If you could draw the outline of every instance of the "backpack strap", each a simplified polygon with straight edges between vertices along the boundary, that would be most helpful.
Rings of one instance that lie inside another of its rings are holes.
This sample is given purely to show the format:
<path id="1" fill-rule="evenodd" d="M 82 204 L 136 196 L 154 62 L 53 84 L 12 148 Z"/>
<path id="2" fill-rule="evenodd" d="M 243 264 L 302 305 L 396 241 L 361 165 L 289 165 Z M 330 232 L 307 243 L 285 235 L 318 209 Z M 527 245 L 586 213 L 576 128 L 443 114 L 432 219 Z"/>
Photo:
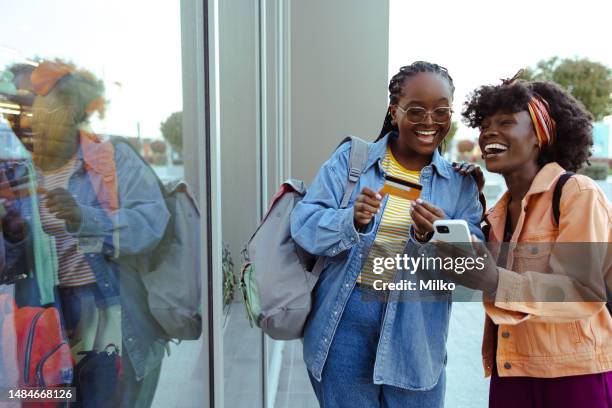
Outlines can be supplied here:
<path id="1" fill-rule="evenodd" d="M 341 203 L 340 208 L 346 208 L 358 181 L 367 163 L 368 149 L 368 143 L 358 137 L 352 136 L 347 136 L 338 146 L 338 147 L 350 140 L 351 144 L 349 159 L 349 174 L 347 183 Z M 314 276 L 318 278 L 323 269 L 325 257 L 319 255 L 311 271 Z"/>
<path id="2" fill-rule="evenodd" d="M 348 180 L 341 203 L 340 208 L 347 208 L 348 202 L 363 171 L 367 162 L 368 150 L 368 143 L 359 138 L 352 136 L 348 136 L 339 144 L 341 145 L 350 140 L 351 144 L 349 159 L 349 171 Z"/>
<path id="3" fill-rule="evenodd" d="M 559 225 L 560 215 L 560 203 L 562 192 L 563 187 L 566 183 L 575 173 L 571 172 L 566 172 L 560 176 L 555 187 L 553 195 L 553 202 L 552 204 L 554 219 L 557 226 Z M 612 315 L 612 302 L 607 300 L 606 305 L 609 313 Z M 610 299 L 610 295 L 609 288 L 606 287 L 606 291 L 608 299 Z"/>
<path id="4" fill-rule="evenodd" d="M 563 187 L 566 183 L 575 173 L 571 172 L 566 172 L 560 176 L 555 187 L 553 195 L 553 201 L 552 206 L 554 219 L 557 226 L 559 225 L 560 213 L 560 203 L 562 192 Z"/>

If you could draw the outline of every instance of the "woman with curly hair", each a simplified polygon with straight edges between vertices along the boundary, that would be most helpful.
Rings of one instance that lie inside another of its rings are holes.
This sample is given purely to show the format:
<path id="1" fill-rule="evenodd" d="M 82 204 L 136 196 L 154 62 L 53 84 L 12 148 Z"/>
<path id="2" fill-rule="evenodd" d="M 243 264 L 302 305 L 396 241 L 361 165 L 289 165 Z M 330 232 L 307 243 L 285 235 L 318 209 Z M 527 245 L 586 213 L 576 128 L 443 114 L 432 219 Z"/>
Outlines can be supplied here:
<path id="1" fill-rule="evenodd" d="M 487 169 L 504 177 L 508 190 L 484 218 L 489 228 L 485 235 L 489 243 L 509 250 L 499 250 L 477 277 L 468 275 L 456 277 L 466 286 L 484 290 L 486 318 L 483 346 L 483 359 L 487 377 L 491 374 L 489 407 L 612 407 L 612 318 L 605 306 L 604 273 L 610 268 L 600 256 L 590 255 L 576 262 L 567 252 L 572 244 L 581 243 L 580 255 L 610 242 L 610 205 L 603 193 L 589 177 L 571 173 L 582 167 L 589 157 L 592 144 L 592 115 L 573 97 L 554 83 L 517 81 L 519 75 L 496 86 L 483 86 L 475 90 L 466 104 L 463 114 L 467 124 L 480 130 L 479 143 Z M 590 266 L 599 276 L 599 285 L 595 291 L 576 274 L 577 269 L 586 270 Z M 599 295 L 585 300 L 586 288 Z M 561 178 L 566 182 L 562 189 L 555 188 Z M 566 275 L 551 275 L 563 268 Z M 566 297 L 564 301 L 558 296 L 560 289 Z M 555 215 L 555 199 L 560 204 Z M 481 247 L 480 256 L 487 253 Z"/>

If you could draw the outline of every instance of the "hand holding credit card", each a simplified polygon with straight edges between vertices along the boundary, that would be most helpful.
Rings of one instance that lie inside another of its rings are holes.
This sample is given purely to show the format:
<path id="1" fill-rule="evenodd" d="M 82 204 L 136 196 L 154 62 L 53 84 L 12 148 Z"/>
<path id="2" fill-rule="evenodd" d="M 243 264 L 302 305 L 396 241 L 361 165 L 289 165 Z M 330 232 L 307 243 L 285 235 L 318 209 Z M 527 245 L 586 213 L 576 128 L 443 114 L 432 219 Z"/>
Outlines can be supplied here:
<path id="1" fill-rule="evenodd" d="M 400 178 L 388 175 L 385 178 L 385 183 L 381 190 L 380 189 L 380 194 L 388 194 L 392 195 L 408 200 L 413 201 L 420 197 L 422 187 L 420 184 L 416 183 Z"/>

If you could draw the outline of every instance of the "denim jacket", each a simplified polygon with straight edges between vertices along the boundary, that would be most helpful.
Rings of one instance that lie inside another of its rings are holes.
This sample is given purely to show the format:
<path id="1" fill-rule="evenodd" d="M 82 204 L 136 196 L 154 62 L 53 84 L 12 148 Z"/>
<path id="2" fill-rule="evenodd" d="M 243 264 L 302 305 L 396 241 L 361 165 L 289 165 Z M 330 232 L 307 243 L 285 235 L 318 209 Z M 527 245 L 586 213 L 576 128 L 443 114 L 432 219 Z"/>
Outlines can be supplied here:
<path id="1" fill-rule="evenodd" d="M 339 209 L 348 175 L 349 142 L 343 145 L 324 163 L 303 200 L 298 203 L 291 215 L 291 230 L 294 240 L 303 248 L 313 254 L 325 257 L 325 265 L 313 294 L 313 307 L 305 327 L 304 338 L 304 359 L 310 373 L 320 381 L 327 356 L 343 311 L 374 240 L 383 212 L 378 213 L 364 231 L 356 231 L 353 220 L 353 203 L 364 186 L 378 192 L 383 186 L 385 173 L 381 163 L 390 139 L 398 136 L 393 131 L 377 142 L 369 144 L 367 164 L 356 186 L 347 208 Z M 372 381 L 376 384 L 385 384 L 411 390 L 428 390 L 434 388 L 446 363 L 446 340 L 450 315 L 451 297 L 449 291 L 435 301 L 410 300 L 404 292 L 391 291 L 382 323 Z M 420 179 L 422 186 L 421 198 L 441 208 L 449 219 L 463 219 L 468 222 L 471 232 L 482 239 L 483 235 L 479 228 L 482 210 L 476 185 L 472 177 L 465 177 L 453 171 L 451 165 L 435 150 L 431 163 L 422 169 Z M 415 238 L 411 227 L 404 253 L 416 255 L 421 245 Z M 403 272 L 395 274 L 395 281 L 402 279 Z M 382 203 L 383 211 L 387 201 L 386 197 Z"/>
<path id="2" fill-rule="evenodd" d="M 114 170 L 111 174 L 91 175 L 91 165 L 85 161 L 82 144 L 77 154 L 79 165 L 68 181 L 68 190 L 75 198 L 81 209 L 82 217 L 78 228 L 67 227 L 67 231 L 78 240 L 78 248 L 85 256 L 94 275 L 104 303 L 108 305 L 122 303 L 122 334 L 125 347 L 135 369 L 137 378 L 141 378 L 158 364 L 163 354 L 163 344 L 158 344 L 163 332 L 150 314 L 147 304 L 147 296 L 138 271 L 131 262 L 124 260 L 153 251 L 164 235 L 170 216 L 155 176 L 130 147 L 123 143 L 115 143 L 114 156 L 105 157 L 99 154 L 97 160 L 111 160 Z M 108 177 L 115 177 L 119 208 L 111 212 L 101 201 L 100 191 L 108 187 Z M 22 304 L 36 304 L 36 286 L 30 278 L 19 282 Z M 102 167 L 111 163 L 97 163 Z"/>

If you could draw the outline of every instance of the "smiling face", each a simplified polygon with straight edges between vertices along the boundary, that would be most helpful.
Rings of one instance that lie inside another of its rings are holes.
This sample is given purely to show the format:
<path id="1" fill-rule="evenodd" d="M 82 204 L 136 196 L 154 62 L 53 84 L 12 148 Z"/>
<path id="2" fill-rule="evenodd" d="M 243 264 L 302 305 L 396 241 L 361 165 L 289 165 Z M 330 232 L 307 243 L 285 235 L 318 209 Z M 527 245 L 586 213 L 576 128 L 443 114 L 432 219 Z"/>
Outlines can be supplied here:
<path id="1" fill-rule="evenodd" d="M 539 150 L 537 138 L 530 115 L 526 110 L 515 113 L 498 112 L 483 120 L 480 127 L 479 143 L 488 171 L 503 174 L 509 174 L 529 165 L 537 164 Z"/>
<path id="2" fill-rule="evenodd" d="M 401 142 L 413 152 L 420 155 L 430 156 L 440 144 L 449 131 L 451 122 L 449 114 L 447 119 L 441 120 L 444 115 L 444 108 L 450 108 L 452 104 L 452 91 L 449 82 L 439 74 L 426 72 L 422 72 L 405 79 L 402 88 L 402 93 L 397 103 L 389 107 L 392 118 L 392 123 L 397 124 Z M 415 113 L 424 110 L 430 112 L 421 120 L 415 120 Z"/>

